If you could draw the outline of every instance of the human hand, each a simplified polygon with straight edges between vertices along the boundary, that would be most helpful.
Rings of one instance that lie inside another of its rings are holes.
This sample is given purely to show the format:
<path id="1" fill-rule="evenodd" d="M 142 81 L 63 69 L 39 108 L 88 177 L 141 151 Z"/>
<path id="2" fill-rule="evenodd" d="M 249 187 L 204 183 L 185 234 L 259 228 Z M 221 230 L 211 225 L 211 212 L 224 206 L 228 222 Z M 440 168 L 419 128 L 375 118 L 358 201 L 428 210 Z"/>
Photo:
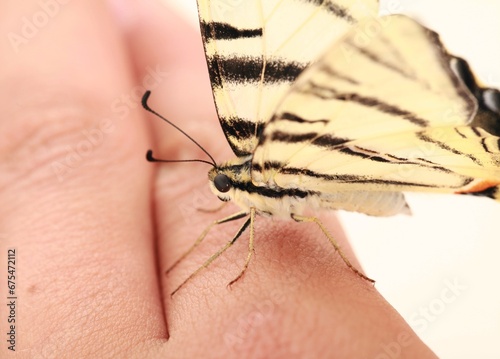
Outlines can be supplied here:
<path id="1" fill-rule="evenodd" d="M 237 211 L 233 206 L 215 215 L 196 211 L 196 207 L 215 207 L 219 204 L 206 187 L 206 167 L 200 164 L 176 164 L 155 167 L 144 159 L 145 150 L 153 147 L 157 156 L 172 159 L 203 158 L 203 153 L 178 133 L 140 108 L 139 101 L 145 89 L 154 90 L 149 104 L 197 139 L 218 161 L 232 157 L 215 116 L 199 35 L 168 9 L 155 2 L 128 4 L 134 8 L 121 12 L 122 26 L 118 25 L 103 1 L 43 2 L 54 6 L 50 11 L 41 7 L 42 2 L 32 0 L 21 2 L 3 2 L 0 7 L 2 34 L 18 33 L 2 43 L 0 72 L 3 116 L 0 124 L 1 268 L 6 268 L 7 248 L 16 248 L 17 259 L 16 356 L 29 358 L 96 357 L 294 357 L 393 358 L 395 353 L 406 358 L 435 357 L 372 285 L 349 270 L 320 231 L 311 224 L 288 223 L 259 218 L 256 225 L 256 253 L 245 276 L 227 291 L 226 287 L 245 262 L 247 233 L 229 250 L 170 299 L 169 293 L 205 260 L 235 234 L 240 223 L 230 223 L 214 228 L 202 245 L 167 277 L 163 272 L 191 244 L 211 221 Z M 350 259 L 354 257 L 338 223 L 331 215 L 322 218 Z M 35 23 L 31 37 L 23 35 L 24 18 Z M 7 358 L 13 354 L 3 339 L 0 356 Z M 10 329 L 3 314 L 0 329 L 4 336 Z M 2 298 L 6 298 L 6 283 L 1 281 Z"/>

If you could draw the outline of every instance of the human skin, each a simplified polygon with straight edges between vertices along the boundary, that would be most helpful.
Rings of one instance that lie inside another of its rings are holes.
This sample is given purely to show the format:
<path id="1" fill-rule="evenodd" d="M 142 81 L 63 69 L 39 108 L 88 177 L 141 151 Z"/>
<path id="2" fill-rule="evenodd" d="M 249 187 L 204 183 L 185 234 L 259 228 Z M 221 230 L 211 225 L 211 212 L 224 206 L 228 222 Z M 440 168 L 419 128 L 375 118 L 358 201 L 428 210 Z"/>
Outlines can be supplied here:
<path id="1" fill-rule="evenodd" d="M 170 159 L 206 158 L 202 152 L 164 122 L 147 114 L 138 104 L 144 78 L 153 91 L 149 105 L 185 129 L 219 161 L 233 157 L 215 117 L 199 34 L 166 7 L 152 0 L 129 4 L 134 10 L 119 10 L 119 22 L 104 1 L 88 0 L 65 3 L 31 39 L 15 48 L 10 41 L 0 42 L 0 97 L 2 112 L 0 125 L 0 268 L 6 268 L 7 248 L 17 249 L 17 352 L 8 351 L 4 338 L 9 326 L 2 314 L 0 358 L 104 358 L 108 357 L 169 358 L 269 358 L 431 358 L 435 357 L 373 285 L 349 270 L 319 230 L 313 225 L 257 218 L 254 257 L 245 275 L 229 289 L 225 286 L 238 274 L 247 253 L 248 233 L 214 263 L 190 281 L 172 299 L 169 293 L 235 234 L 240 223 L 230 223 L 214 228 L 201 246 L 167 276 L 163 272 L 191 244 L 211 221 L 237 211 L 235 207 L 228 206 L 216 214 L 197 211 L 196 207 L 213 208 L 220 204 L 208 189 L 205 164 L 154 165 L 145 161 L 145 150 L 153 147 L 157 156 Z M 39 0 L 0 2 L 0 33 L 20 32 L 23 17 L 30 18 L 41 9 Z M 320 216 L 353 263 L 359 268 L 343 232 L 332 213 Z M 148 69 L 160 68 L 156 81 L 147 78 Z M 2 299 L 6 297 L 4 273 L 0 275 Z"/>

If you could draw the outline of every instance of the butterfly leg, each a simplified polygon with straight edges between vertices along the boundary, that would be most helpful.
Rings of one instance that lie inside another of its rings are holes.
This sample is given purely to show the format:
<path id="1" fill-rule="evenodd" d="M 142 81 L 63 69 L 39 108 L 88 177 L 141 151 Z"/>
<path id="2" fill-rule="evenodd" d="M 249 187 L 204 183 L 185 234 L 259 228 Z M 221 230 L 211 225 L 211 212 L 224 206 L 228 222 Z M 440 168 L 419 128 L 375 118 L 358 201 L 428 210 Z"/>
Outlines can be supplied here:
<path id="1" fill-rule="evenodd" d="M 210 209 L 202 208 L 197 208 L 196 207 L 197 211 L 205 213 L 214 213 L 218 212 L 224 208 L 229 202 L 222 202 L 222 204 L 214 208 L 208 208 Z"/>
<path id="2" fill-rule="evenodd" d="M 219 224 L 225 223 L 242 218 L 248 215 L 248 213 L 243 211 L 213 222 L 204 230 L 191 247 L 185 252 L 167 269 L 165 273 L 168 274 L 183 260 L 202 242 L 212 227 Z"/>
<path id="3" fill-rule="evenodd" d="M 194 272 L 177 287 L 171 294 L 172 296 L 180 289 L 191 279 L 197 275 L 200 271 L 206 268 L 216 259 L 222 254 L 230 247 L 231 247 L 246 229 L 249 226 L 252 216 L 245 221 L 231 241 L 228 242 L 225 246 L 220 249 L 209 258 Z M 226 218 L 218 221 L 214 221 L 204 232 L 197 241 L 201 242 L 200 238 L 203 239 L 203 238 L 212 226 L 222 223 L 241 218 L 249 214 L 245 212 L 241 212 Z M 188 253 L 196 246 L 193 246 Z"/>
<path id="4" fill-rule="evenodd" d="M 237 281 L 242 277 L 249 265 L 252 256 L 255 252 L 254 247 L 254 223 L 255 217 L 256 211 L 255 213 L 255 208 L 252 207 L 250 210 L 250 236 L 249 241 L 248 252 L 246 260 L 244 265 L 241 271 L 228 285 L 228 287 L 230 287 Z"/>
<path id="5" fill-rule="evenodd" d="M 327 230 L 319 219 L 315 217 L 305 217 L 293 214 L 291 216 L 295 221 L 300 222 L 312 222 L 316 223 L 321 230 L 328 239 L 347 266 L 360 277 L 370 282 L 374 283 L 375 281 L 362 273 L 356 268 L 352 265 L 339 246 L 331 234 Z"/>

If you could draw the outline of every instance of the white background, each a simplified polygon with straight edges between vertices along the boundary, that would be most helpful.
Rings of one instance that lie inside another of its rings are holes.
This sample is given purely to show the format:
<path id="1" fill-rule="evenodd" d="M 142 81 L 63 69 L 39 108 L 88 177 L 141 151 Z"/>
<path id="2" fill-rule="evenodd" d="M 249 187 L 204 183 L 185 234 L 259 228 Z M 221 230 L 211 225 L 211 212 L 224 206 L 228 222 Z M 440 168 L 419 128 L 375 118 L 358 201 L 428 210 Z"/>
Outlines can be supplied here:
<path id="1" fill-rule="evenodd" d="M 500 232 L 500 204 L 487 199 L 459 196 L 421 195 L 410 195 L 409 200 L 413 213 L 412 217 L 400 216 L 392 218 L 371 218 L 363 215 L 341 212 L 341 219 L 362 264 L 369 276 L 377 280 L 376 287 L 405 318 L 424 341 L 442 358 L 500 358 Z M 439 33 L 450 52 L 465 57 L 480 79 L 489 86 L 500 88 L 500 0 L 439 1 L 381 0 L 381 13 L 395 12 L 408 14 Z M 163 0 L 179 8 L 197 28 L 196 0 Z"/>

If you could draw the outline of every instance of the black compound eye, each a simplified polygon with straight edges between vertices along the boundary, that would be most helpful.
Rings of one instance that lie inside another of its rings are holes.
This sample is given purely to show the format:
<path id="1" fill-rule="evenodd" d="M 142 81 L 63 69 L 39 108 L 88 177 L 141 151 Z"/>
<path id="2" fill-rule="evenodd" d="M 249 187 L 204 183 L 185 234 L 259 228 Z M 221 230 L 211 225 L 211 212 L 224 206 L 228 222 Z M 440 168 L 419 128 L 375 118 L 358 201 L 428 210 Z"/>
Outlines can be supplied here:
<path id="1" fill-rule="evenodd" d="M 218 174 L 214 179 L 214 184 L 216 188 L 219 192 L 224 193 L 228 192 L 231 188 L 232 187 L 231 180 L 224 174 Z"/>

